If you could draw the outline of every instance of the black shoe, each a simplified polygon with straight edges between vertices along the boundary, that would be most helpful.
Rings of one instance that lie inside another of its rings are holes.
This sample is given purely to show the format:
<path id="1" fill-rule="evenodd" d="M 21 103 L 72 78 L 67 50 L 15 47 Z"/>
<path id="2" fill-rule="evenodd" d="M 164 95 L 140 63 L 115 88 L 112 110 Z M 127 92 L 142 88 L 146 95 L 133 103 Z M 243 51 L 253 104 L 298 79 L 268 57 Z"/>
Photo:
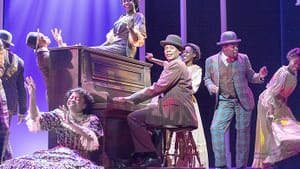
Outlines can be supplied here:
<path id="1" fill-rule="evenodd" d="M 144 164 L 140 164 L 139 167 L 144 167 L 142 168 L 147 167 L 160 167 L 161 165 L 161 160 L 160 158 L 156 158 L 148 157 L 147 159 L 146 157 L 143 163 Z"/>
<path id="2" fill-rule="evenodd" d="M 144 163 L 145 155 L 146 154 L 141 152 L 139 153 L 133 153 L 131 156 L 130 162 L 130 166 L 139 166 L 139 165 Z"/>

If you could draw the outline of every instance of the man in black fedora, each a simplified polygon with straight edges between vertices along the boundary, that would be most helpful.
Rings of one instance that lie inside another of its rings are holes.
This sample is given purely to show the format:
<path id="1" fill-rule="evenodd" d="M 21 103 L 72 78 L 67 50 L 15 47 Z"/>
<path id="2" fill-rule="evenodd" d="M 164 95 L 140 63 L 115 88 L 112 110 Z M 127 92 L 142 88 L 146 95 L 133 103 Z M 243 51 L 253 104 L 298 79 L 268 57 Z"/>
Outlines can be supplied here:
<path id="1" fill-rule="evenodd" d="M 250 141 L 251 116 L 254 105 L 254 101 L 253 94 L 248 85 L 248 82 L 255 83 L 264 83 L 263 79 L 267 75 L 267 71 L 266 67 L 262 67 L 257 74 L 252 68 L 251 64 L 247 55 L 238 52 L 238 43 L 242 40 L 237 38 L 236 32 L 230 31 L 226 31 L 221 34 L 220 41 L 216 43 L 222 48 L 220 52 L 206 59 L 205 70 L 205 75 L 204 79 L 206 87 L 211 94 L 216 96 L 216 107 L 213 120 L 211 126 L 211 130 L 212 142 L 215 159 L 215 165 L 217 169 L 227 169 L 226 163 L 225 137 L 225 133 L 229 126 L 233 117 L 235 117 L 236 121 L 235 127 L 237 132 L 236 145 L 236 165 L 237 169 L 246 169 L 248 160 Z"/>
<path id="2" fill-rule="evenodd" d="M 151 139 L 148 129 L 152 128 L 168 126 L 189 127 L 193 129 L 197 128 L 197 120 L 192 101 L 192 84 L 189 72 L 185 64 L 180 58 L 180 54 L 184 49 L 182 45 L 181 37 L 170 33 L 165 40 L 160 41 L 161 46 L 164 48 L 164 54 L 167 61 L 161 74 L 157 82 L 153 83 L 153 85 L 137 92 L 127 97 L 118 97 L 114 98 L 114 101 L 129 103 L 134 104 L 138 104 L 159 95 L 163 95 L 158 98 L 158 104 L 150 105 L 142 109 L 130 113 L 127 118 L 136 154 L 144 155 L 145 157 L 140 165 L 141 167 L 154 166 L 160 166 L 160 160 L 157 155 L 155 147 Z"/>
<path id="3" fill-rule="evenodd" d="M 46 86 L 47 91 L 48 93 L 49 86 L 49 82 L 48 84 L 49 78 L 49 57 L 50 53 L 48 49 L 48 45 L 52 42 L 51 41 L 47 36 L 42 33 L 38 31 L 36 32 L 29 32 L 26 37 L 26 45 L 34 50 L 37 56 L 37 64 L 41 72 Z"/>
<path id="4" fill-rule="evenodd" d="M 25 113 L 27 110 L 27 98 L 26 91 L 24 85 L 24 61 L 17 55 L 10 50 L 10 47 L 15 45 L 12 42 L 12 34 L 6 30 L 0 30 L 0 39 L 2 40 L 6 54 L 4 66 L 5 66 L 5 71 L 2 78 L 2 82 L 5 92 L 6 96 L 9 115 L 9 127 L 11 122 L 13 115 L 18 115 L 18 125 L 24 121 Z M 5 160 L 12 158 L 12 153 L 10 145 L 8 140 L 8 145 L 4 157 Z"/>

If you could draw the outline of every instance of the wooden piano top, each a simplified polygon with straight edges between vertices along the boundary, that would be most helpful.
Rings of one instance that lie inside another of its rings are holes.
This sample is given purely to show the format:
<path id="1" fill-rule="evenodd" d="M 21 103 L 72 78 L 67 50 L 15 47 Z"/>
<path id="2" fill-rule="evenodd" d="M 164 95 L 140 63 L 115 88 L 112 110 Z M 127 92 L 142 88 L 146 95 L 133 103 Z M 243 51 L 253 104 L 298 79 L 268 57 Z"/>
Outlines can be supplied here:
<path id="1" fill-rule="evenodd" d="M 48 99 L 49 109 L 55 108 L 63 103 L 64 95 L 70 88 L 81 87 L 87 89 L 89 92 L 96 93 L 106 92 L 110 98 L 114 97 L 131 95 L 133 93 L 151 85 L 150 70 L 152 64 L 134 59 L 93 48 L 82 46 L 71 46 L 67 47 L 55 48 L 50 49 L 49 65 L 50 69 L 49 76 L 49 80 Z M 95 105 L 95 109 L 102 109 L 103 107 L 115 109 L 122 109 L 130 111 L 137 109 L 140 106 L 130 106 L 122 104 L 116 104 L 110 101 L 104 102 L 98 101 Z"/>

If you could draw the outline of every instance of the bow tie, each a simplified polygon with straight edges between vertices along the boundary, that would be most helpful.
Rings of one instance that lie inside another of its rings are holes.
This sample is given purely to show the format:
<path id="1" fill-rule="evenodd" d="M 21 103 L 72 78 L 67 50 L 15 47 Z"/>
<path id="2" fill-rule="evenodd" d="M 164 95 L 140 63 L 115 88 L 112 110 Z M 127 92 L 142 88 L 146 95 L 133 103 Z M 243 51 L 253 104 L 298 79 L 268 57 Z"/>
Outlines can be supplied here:
<path id="1" fill-rule="evenodd" d="M 226 60 L 228 63 L 231 63 L 235 61 L 237 59 L 234 57 L 227 57 Z"/>

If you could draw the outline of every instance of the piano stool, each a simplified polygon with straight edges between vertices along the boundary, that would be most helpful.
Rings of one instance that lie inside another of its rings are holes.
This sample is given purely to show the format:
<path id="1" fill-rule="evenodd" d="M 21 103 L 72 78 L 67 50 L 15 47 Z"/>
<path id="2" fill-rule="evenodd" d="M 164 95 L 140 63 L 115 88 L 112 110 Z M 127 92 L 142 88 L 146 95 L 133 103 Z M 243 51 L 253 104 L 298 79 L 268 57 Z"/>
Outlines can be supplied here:
<path id="1" fill-rule="evenodd" d="M 177 168 L 194 168 L 193 165 L 194 161 L 194 157 L 196 157 L 196 159 L 200 165 L 199 169 L 203 169 L 205 168 L 201 166 L 201 161 L 199 157 L 196 145 L 192 135 L 191 128 L 185 127 L 179 127 L 171 126 L 173 127 L 165 126 L 167 127 L 163 128 L 162 129 L 163 136 L 162 143 L 162 167 Z M 170 151 L 172 136 L 172 135 L 176 133 L 175 147 L 175 151 L 172 153 L 168 152 Z M 179 167 L 175 165 L 179 163 L 177 162 L 181 162 L 183 161 L 187 162 L 187 166 L 185 167 Z M 172 163 L 171 165 L 170 159 L 172 158 L 175 160 L 173 165 Z"/>

